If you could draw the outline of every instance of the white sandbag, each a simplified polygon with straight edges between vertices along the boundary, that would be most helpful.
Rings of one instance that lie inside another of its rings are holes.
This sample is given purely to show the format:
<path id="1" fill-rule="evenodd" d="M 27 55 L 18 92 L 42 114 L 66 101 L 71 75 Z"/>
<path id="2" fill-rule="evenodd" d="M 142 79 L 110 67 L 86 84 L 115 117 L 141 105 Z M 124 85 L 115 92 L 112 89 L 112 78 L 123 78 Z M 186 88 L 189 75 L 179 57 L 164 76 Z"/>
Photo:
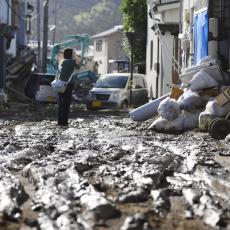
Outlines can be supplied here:
<path id="1" fill-rule="evenodd" d="M 196 111 L 194 110 L 193 112 L 183 111 L 182 113 L 184 118 L 183 129 L 186 130 L 192 129 L 196 127 L 197 127 L 199 119 L 199 115 L 201 111 L 202 110 L 196 110 Z"/>
<path id="2" fill-rule="evenodd" d="M 157 111 L 158 108 L 161 101 L 165 99 L 165 98 L 169 96 L 169 94 L 166 94 L 161 97 L 154 100 L 139 107 L 129 112 L 129 114 L 132 120 L 135 121 L 143 121 L 147 120 L 151 118 L 155 115 L 156 115 Z"/>
<path id="3" fill-rule="evenodd" d="M 219 86 L 219 83 L 214 79 L 206 72 L 204 70 L 200 70 L 199 72 L 195 74 L 189 82 L 190 87 L 189 88 L 193 91 L 197 91 L 202 89 L 214 87 Z"/>
<path id="4" fill-rule="evenodd" d="M 173 121 L 174 120 L 179 116 L 180 112 L 180 108 L 178 102 L 174 99 L 167 97 L 169 98 L 167 98 L 160 102 L 159 106 L 157 110 L 159 114 L 162 118 L 164 118 L 169 121 Z"/>
<path id="5" fill-rule="evenodd" d="M 181 75 L 180 73 L 179 77 L 182 83 L 186 84 L 190 83 L 189 82 L 196 73 L 203 69 L 205 69 L 211 66 L 217 66 L 220 62 L 218 60 L 214 59 L 213 58 L 208 56 L 200 60 L 198 64 L 185 68 L 181 70 Z"/>
<path id="6" fill-rule="evenodd" d="M 211 65 L 220 64 L 220 61 L 219 60 L 214 58 L 210 56 L 206 56 L 204 57 L 198 61 L 198 65 L 202 66 L 203 64 L 208 63 Z"/>
<path id="7" fill-rule="evenodd" d="M 198 108 L 202 108 L 204 103 L 204 102 L 202 98 L 198 93 L 191 90 L 188 90 L 181 95 L 177 101 L 179 104 L 181 110 L 185 110 L 190 111 Z"/>
<path id="8" fill-rule="evenodd" d="M 219 117 L 225 117 L 227 115 L 230 110 L 230 102 L 229 102 L 222 106 L 218 105 L 216 101 L 214 100 L 212 101 L 210 101 L 207 103 L 205 111 L 207 115 L 208 114 L 213 115 Z"/>
<path id="9" fill-rule="evenodd" d="M 205 72 L 214 79 L 218 82 L 221 83 L 224 81 L 224 76 L 221 71 L 220 67 L 217 65 L 213 66 L 210 66 L 202 70 Z"/>
<path id="10" fill-rule="evenodd" d="M 225 142 L 230 143 L 230 134 L 228 134 L 225 139 Z"/>
<path id="11" fill-rule="evenodd" d="M 193 111 L 193 113 L 186 111 L 182 111 L 182 113 L 175 119 L 171 121 L 169 121 L 162 117 L 161 116 L 156 119 L 149 127 L 149 129 L 162 132 L 169 132 L 184 131 L 192 129 L 198 126 L 198 119 L 200 112 L 200 110 L 196 110 L 198 111 Z"/>
<path id="12" fill-rule="evenodd" d="M 149 129 L 156 130 L 154 131 L 168 132 L 183 131 L 184 125 L 183 126 L 184 120 L 183 115 L 179 115 L 175 120 L 171 121 L 169 121 L 165 119 L 162 117 L 157 118 L 150 126 Z"/>

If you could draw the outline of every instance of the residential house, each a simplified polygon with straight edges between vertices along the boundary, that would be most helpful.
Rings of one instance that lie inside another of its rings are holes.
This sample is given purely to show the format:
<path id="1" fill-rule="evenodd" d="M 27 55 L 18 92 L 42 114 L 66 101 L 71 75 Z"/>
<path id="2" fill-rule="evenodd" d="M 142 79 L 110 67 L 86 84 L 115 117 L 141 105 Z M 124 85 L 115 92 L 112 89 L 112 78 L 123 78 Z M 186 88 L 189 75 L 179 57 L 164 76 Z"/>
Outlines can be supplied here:
<path id="1" fill-rule="evenodd" d="M 148 18 L 147 36 L 146 73 L 147 84 L 149 89 L 149 98 L 156 98 L 169 92 L 170 86 L 174 83 L 178 83 L 178 70 L 179 68 L 178 63 L 179 41 L 178 37 L 180 24 L 180 2 L 173 0 L 153 0 L 148 2 L 148 9 L 149 13 Z"/>
<path id="2" fill-rule="evenodd" d="M 121 24 L 110 29 L 100 33 L 92 36 L 91 39 L 93 40 L 94 46 L 94 60 L 98 65 L 98 74 L 103 74 L 108 73 L 109 69 L 109 60 L 123 60 L 127 60 L 127 58 L 122 48 L 123 27 Z"/>
<path id="3" fill-rule="evenodd" d="M 229 0 L 182 0 L 178 1 L 170 0 L 150 0 L 148 4 L 149 15 L 148 22 L 147 51 L 146 67 L 147 79 L 150 94 L 150 98 L 155 98 L 169 92 L 169 85 L 180 83 L 178 75 L 184 69 L 198 63 L 203 58 L 208 56 L 220 60 L 224 71 L 229 72 L 229 65 L 230 53 L 229 49 L 230 39 L 230 4 Z"/>

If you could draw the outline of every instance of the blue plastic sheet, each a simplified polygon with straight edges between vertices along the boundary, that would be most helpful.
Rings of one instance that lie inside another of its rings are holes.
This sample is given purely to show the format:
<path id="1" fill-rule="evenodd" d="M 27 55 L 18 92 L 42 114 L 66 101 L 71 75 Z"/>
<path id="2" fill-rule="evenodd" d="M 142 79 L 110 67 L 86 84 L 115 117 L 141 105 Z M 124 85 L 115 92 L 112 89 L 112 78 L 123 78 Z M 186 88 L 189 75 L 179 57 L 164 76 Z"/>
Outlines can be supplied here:
<path id="1" fill-rule="evenodd" d="M 209 11 L 205 10 L 200 13 L 196 14 L 195 13 L 194 20 L 194 61 L 196 65 L 202 58 L 208 56 L 208 12 Z"/>

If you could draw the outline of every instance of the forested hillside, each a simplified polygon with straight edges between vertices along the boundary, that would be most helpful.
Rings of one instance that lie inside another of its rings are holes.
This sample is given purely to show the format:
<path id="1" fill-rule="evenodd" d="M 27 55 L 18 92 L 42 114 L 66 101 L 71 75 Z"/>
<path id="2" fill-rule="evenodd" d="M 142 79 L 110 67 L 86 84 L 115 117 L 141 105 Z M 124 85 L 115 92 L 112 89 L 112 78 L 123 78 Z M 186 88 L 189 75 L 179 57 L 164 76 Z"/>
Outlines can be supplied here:
<path id="1" fill-rule="evenodd" d="M 83 33 L 87 33 L 91 35 L 101 32 L 114 26 L 115 25 L 122 24 L 121 14 L 119 8 L 121 1 L 122 0 L 50 0 L 49 9 L 49 25 L 55 24 L 56 2 L 57 1 L 57 18 L 56 37 L 56 41 L 62 41 L 64 34 Z M 31 0 L 35 6 L 36 8 L 36 0 Z M 50 39 L 52 36 L 53 31 L 50 31 Z M 34 19 L 33 24 L 36 25 L 36 19 Z M 36 38 L 36 33 L 31 36 Z"/>

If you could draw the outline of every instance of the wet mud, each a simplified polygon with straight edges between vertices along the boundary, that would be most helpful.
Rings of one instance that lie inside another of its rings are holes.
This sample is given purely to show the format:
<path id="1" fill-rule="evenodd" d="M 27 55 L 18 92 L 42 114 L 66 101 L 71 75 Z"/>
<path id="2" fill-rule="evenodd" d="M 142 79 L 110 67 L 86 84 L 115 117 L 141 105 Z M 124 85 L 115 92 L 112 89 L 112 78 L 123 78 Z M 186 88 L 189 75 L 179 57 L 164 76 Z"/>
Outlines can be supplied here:
<path id="1" fill-rule="evenodd" d="M 86 111 L 83 106 L 73 105 L 71 110 L 69 127 L 56 127 L 56 105 L 45 105 L 34 111 L 6 112 L 0 116 L 0 221 L 1 229 L 40 229 L 44 230 L 93 229 L 99 230 L 110 229 L 132 230 L 163 229 L 230 229 L 230 153 L 228 141 L 215 141 L 206 133 L 201 133 L 195 130 L 176 135 L 157 133 L 147 129 L 153 120 L 139 123 L 133 122 L 129 117 L 127 112 L 113 111 Z"/>

